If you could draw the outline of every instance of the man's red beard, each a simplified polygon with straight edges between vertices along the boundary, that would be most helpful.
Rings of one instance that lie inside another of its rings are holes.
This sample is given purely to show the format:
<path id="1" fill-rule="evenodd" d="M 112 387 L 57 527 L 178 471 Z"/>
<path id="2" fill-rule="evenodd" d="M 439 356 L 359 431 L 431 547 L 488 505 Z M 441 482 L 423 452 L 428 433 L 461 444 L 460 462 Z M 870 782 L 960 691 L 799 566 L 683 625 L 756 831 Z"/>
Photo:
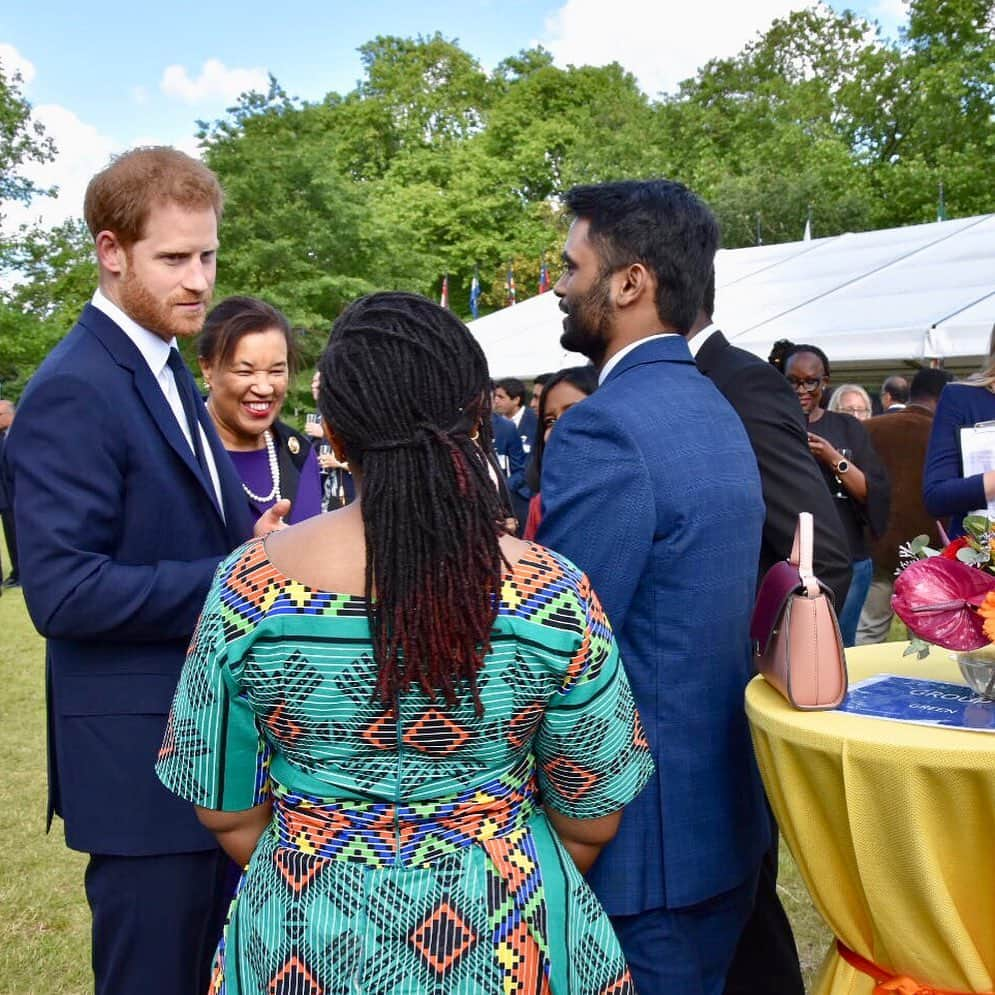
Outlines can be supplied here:
<path id="1" fill-rule="evenodd" d="M 119 291 L 122 310 L 139 325 L 168 340 L 174 337 L 189 337 L 201 332 L 211 297 L 210 293 L 199 295 L 182 292 L 172 295 L 164 301 L 156 298 L 142 281 L 130 269 L 121 280 Z M 177 304 L 203 303 L 203 309 L 186 315 L 176 308 Z"/>

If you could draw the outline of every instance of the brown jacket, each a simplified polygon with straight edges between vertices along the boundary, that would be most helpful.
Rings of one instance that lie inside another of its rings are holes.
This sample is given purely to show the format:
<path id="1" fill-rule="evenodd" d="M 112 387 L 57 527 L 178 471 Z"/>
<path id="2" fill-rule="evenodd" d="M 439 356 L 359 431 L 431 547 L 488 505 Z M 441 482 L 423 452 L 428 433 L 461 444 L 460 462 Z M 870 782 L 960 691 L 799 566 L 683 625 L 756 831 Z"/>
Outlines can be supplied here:
<path id="1" fill-rule="evenodd" d="M 932 546 L 937 547 L 940 542 L 936 522 L 925 509 L 922 496 L 923 471 L 933 418 L 933 412 L 921 405 L 910 404 L 903 410 L 892 411 L 863 422 L 891 481 L 891 501 L 888 525 L 884 534 L 872 543 L 872 558 L 877 569 L 893 573 L 898 565 L 898 547 L 921 534 L 929 535 Z"/>

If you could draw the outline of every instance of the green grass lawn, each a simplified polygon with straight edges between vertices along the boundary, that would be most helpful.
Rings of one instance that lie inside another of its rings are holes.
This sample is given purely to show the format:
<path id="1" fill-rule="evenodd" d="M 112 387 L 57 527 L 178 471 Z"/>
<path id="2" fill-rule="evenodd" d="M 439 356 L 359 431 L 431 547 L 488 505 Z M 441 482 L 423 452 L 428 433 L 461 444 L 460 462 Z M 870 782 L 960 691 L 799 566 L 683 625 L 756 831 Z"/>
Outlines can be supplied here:
<path id="1" fill-rule="evenodd" d="M 60 822 L 55 820 L 51 834 L 44 835 L 46 790 L 44 720 L 44 667 L 43 642 L 30 623 L 20 591 L 14 589 L 0 596 L 0 668 L 5 695 L 4 721 L 0 725 L 0 770 L 4 771 L 0 789 L 0 906 L 6 911 L 0 922 L 0 995 L 82 995 L 92 989 L 89 961 L 89 916 L 83 892 L 85 857 L 64 847 Z M 779 890 L 786 910 L 793 923 L 806 980 L 810 981 L 828 946 L 830 934 L 813 907 L 786 848 L 782 845 Z"/>

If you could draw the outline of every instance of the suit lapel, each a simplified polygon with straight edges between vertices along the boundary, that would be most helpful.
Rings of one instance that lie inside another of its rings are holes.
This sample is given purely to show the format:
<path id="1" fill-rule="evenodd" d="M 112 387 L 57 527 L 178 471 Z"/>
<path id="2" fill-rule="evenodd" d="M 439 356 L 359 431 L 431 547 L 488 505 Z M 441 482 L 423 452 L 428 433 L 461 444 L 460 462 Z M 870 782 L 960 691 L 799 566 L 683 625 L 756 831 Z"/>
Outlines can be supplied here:
<path id="1" fill-rule="evenodd" d="M 204 405 L 198 401 L 198 415 L 210 448 L 218 474 L 222 501 L 225 511 L 225 520 L 231 546 L 234 548 L 252 536 L 254 524 L 241 481 L 229 456 Z"/>
<path id="2" fill-rule="evenodd" d="M 132 373 L 135 389 L 149 413 L 157 429 L 199 482 L 218 518 L 222 519 L 211 480 L 205 480 L 192 450 L 159 384 L 137 347 L 115 323 L 98 309 L 88 303 L 79 322 L 98 338 L 116 362 Z M 221 465 L 216 454 L 215 461 L 220 471 Z M 212 425 L 208 437 L 215 433 Z"/>

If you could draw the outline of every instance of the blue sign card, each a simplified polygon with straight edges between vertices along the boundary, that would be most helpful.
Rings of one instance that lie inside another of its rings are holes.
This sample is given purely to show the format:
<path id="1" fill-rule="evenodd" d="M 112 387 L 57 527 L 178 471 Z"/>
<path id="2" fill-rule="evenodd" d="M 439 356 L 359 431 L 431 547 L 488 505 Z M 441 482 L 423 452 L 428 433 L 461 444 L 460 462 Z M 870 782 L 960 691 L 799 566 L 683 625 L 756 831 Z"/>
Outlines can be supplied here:
<path id="1" fill-rule="evenodd" d="M 854 714 L 905 722 L 990 732 L 995 732 L 995 702 L 981 697 L 964 685 L 886 674 L 870 677 L 853 685 L 838 710 Z"/>

